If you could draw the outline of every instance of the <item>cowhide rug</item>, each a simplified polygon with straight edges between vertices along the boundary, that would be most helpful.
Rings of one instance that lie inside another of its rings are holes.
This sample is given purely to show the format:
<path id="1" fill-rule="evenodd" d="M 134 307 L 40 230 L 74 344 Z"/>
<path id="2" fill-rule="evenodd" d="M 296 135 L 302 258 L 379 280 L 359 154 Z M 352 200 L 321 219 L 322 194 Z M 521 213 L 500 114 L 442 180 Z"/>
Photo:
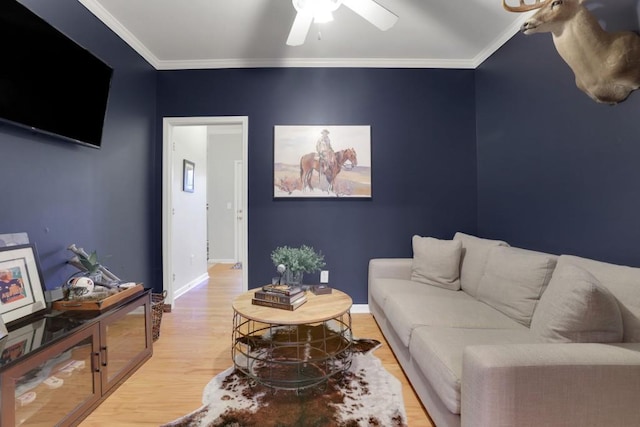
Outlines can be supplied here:
<path id="1" fill-rule="evenodd" d="M 202 407 L 161 427 L 319 427 L 362 427 L 366 426 L 407 427 L 406 416 L 400 382 L 384 369 L 380 360 L 371 353 L 381 345 L 377 340 L 355 339 L 351 349 L 351 362 L 348 369 L 330 378 L 326 384 L 298 391 L 275 390 L 256 383 L 232 367 L 214 377 L 205 387 Z"/>

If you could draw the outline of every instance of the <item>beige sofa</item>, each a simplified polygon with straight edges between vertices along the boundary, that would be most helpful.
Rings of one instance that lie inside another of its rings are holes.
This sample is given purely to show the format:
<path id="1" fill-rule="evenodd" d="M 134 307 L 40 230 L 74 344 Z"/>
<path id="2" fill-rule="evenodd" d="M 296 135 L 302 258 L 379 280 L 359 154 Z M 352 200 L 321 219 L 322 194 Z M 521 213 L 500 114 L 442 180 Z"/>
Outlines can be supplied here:
<path id="1" fill-rule="evenodd" d="M 438 427 L 462 426 L 467 427 L 555 427 L 619 427 L 640 426 L 640 268 L 625 267 L 567 255 L 558 256 L 511 247 L 507 243 L 457 233 L 451 241 L 413 236 L 413 259 L 372 259 L 369 264 L 369 307 L 415 390 Z"/>

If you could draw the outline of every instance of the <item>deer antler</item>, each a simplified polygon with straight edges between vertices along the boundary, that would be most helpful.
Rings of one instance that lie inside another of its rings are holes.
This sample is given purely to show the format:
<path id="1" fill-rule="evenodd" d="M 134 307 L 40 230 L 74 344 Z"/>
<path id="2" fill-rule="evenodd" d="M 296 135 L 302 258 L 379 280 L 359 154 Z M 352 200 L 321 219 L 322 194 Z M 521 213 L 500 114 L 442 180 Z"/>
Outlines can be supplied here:
<path id="1" fill-rule="evenodd" d="M 550 0 L 535 0 L 533 4 L 526 3 L 526 0 L 519 0 L 520 6 L 512 6 L 508 5 L 506 0 L 503 0 L 503 6 L 505 10 L 512 12 L 525 12 L 541 8 L 541 7 Z"/>

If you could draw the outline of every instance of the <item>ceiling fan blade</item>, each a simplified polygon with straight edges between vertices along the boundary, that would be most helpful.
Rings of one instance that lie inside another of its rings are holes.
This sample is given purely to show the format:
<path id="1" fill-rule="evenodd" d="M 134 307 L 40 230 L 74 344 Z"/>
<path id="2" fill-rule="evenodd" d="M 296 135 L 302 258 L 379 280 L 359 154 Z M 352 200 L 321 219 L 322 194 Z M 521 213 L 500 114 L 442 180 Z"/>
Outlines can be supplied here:
<path id="1" fill-rule="evenodd" d="M 377 27 L 381 30 L 385 31 L 394 26 L 399 17 L 373 0 L 343 0 L 342 3 Z"/>
<path id="2" fill-rule="evenodd" d="M 286 44 L 292 46 L 298 46 L 304 43 L 312 23 L 313 19 L 313 15 L 308 13 L 298 12 L 292 25 Z"/>

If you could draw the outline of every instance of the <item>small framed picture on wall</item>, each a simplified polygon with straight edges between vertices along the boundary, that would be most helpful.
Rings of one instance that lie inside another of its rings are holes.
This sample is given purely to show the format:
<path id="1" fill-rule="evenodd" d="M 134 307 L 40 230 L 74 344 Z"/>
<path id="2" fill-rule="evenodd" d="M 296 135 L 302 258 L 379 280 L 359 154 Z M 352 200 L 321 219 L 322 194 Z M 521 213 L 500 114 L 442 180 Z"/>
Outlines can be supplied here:
<path id="1" fill-rule="evenodd" d="M 195 170 L 195 164 L 189 160 L 183 159 L 183 191 L 192 193 L 194 192 Z"/>

